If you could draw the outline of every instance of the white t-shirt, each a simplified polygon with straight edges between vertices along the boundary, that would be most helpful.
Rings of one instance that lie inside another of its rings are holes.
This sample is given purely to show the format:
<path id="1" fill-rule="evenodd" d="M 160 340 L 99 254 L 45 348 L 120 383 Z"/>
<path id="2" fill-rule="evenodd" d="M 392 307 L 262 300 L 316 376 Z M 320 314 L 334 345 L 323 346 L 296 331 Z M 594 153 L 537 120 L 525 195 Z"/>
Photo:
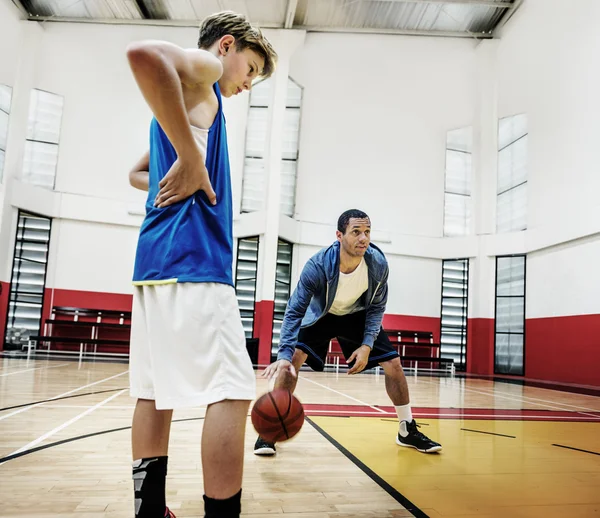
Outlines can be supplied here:
<path id="1" fill-rule="evenodd" d="M 334 302 L 329 312 L 339 316 L 350 314 L 358 310 L 361 296 L 368 288 L 368 269 L 364 257 L 353 272 L 346 274 L 340 272 L 338 284 Z"/>

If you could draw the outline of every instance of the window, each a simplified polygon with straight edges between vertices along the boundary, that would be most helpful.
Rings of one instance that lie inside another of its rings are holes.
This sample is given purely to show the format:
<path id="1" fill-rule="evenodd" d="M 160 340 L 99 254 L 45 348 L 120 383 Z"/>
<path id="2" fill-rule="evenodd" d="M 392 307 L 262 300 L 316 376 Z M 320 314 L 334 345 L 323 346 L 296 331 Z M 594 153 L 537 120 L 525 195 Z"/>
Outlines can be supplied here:
<path id="1" fill-rule="evenodd" d="M 6 349 L 21 349 L 31 335 L 39 335 L 40 331 L 50 237 L 51 219 L 19 211 L 9 299 L 7 326 L 5 337 Z"/>
<path id="2" fill-rule="evenodd" d="M 288 84 L 286 100 L 286 108 L 284 120 L 282 151 L 281 176 L 281 195 L 280 212 L 285 215 L 293 218 L 295 207 L 296 184 L 299 144 L 300 122 L 302 98 L 303 89 L 292 79 L 288 77 Z"/>
<path id="3" fill-rule="evenodd" d="M 58 159 L 58 148 L 63 107 L 64 97 L 51 93 L 35 89 L 31 92 L 23 168 L 23 179 L 27 182 L 51 189 L 54 188 L 57 163 Z"/>
<path id="4" fill-rule="evenodd" d="M 279 346 L 280 331 L 288 301 L 290 296 L 291 274 L 292 254 L 293 244 L 279 238 L 277 252 L 277 260 L 275 286 L 275 293 L 272 338 L 272 345 L 271 354 L 276 356 Z"/>
<path id="5" fill-rule="evenodd" d="M 449 237 L 464 236 L 470 234 L 471 210 L 471 185 L 472 163 L 472 127 L 466 127 L 447 132 L 444 208 L 444 236 Z"/>
<path id="6" fill-rule="evenodd" d="M 495 326 L 495 373 L 502 374 L 524 375 L 525 314 L 525 290 L 526 268 L 526 256 L 496 257 L 496 293 Z"/>
<path id="7" fill-rule="evenodd" d="M 253 337 L 256 296 L 257 273 L 259 240 L 258 236 L 254 237 L 240 238 L 238 241 L 235 284 L 236 292 L 243 326 L 245 333 L 247 339 Z"/>
<path id="8" fill-rule="evenodd" d="M 497 207 L 496 224 L 498 233 L 521 231 L 527 229 L 527 149 L 528 141 L 527 114 L 520 114 L 499 120 L 498 150 Z"/>
<path id="9" fill-rule="evenodd" d="M 457 259 L 455 260 L 444 260 L 442 264 L 442 292 L 441 315 L 441 343 L 440 356 L 454 359 L 457 370 L 465 370 L 466 360 L 468 304 L 469 259 Z"/>
<path id="10" fill-rule="evenodd" d="M 272 95 L 272 79 L 267 79 L 254 85 L 250 94 L 250 103 L 247 126 L 245 158 L 242 188 L 242 212 L 250 212 L 264 210 L 266 205 L 267 183 L 267 177 L 265 169 L 265 163 L 269 125 L 269 108 Z M 288 78 L 286 105 L 283 124 L 281 167 L 281 181 L 280 212 L 291 217 L 294 212 L 300 123 L 300 115 L 302 99 L 302 89 L 293 79 Z"/>
<path id="11" fill-rule="evenodd" d="M 12 88 L 6 85 L 0 84 L 0 183 L 2 183 L 7 144 L 8 128 L 12 94 Z"/>
<path id="12" fill-rule="evenodd" d="M 247 125 L 244 170 L 243 175 L 241 212 L 251 212 L 265 209 L 267 186 L 265 167 L 269 119 L 269 105 L 271 97 L 272 79 L 266 79 L 253 86 L 250 92 L 250 104 Z"/>

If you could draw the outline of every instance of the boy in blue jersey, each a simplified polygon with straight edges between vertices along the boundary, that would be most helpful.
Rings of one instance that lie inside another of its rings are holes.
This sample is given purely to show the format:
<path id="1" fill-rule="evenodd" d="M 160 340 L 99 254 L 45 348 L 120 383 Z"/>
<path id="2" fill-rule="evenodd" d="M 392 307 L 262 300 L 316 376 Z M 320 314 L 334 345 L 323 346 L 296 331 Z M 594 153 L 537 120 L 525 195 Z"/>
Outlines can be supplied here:
<path id="1" fill-rule="evenodd" d="M 268 77 L 274 70 L 277 55 L 266 38 L 241 15 L 226 11 L 210 16 L 201 23 L 198 49 L 183 49 L 166 42 L 148 41 L 131 44 L 126 52 L 133 75 L 154 116 L 150 128 L 150 148 L 130 173 L 131 185 L 148 191 L 145 218 L 140 230 L 133 278 L 135 286 L 131 335 L 130 392 L 137 399 L 132 428 L 133 474 L 136 518 L 160 518 L 174 516 L 166 506 L 165 487 L 169 435 L 173 409 L 207 405 L 202 437 L 205 517 L 239 517 L 240 511 L 244 437 L 249 403 L 255 396 L 255 376 L 247 351 L 232 276 L 233 243 L 232 230 L 232 199 L 226 131 L 221 99 L 250 89 L 255 77 Z"/>

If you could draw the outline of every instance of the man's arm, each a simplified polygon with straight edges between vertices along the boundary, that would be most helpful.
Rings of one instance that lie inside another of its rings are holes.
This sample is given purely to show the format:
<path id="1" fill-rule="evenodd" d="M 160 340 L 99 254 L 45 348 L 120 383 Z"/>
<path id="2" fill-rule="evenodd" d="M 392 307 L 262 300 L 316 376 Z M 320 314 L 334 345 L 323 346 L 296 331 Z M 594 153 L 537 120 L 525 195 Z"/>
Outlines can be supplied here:
<path id="1" fill-rule="evenodd" d="M 288 302 L 281 329 L 279 350 L 277 360 L 285 360 L 291 362 L 297 341 L 302 320 L 311 301 L 313 296 L 319 290 L 318 272 L 312 260 L 309 260 L 304 267 L 297 286 Z"/>
<path id="2" fill-rule="evenodd" d="M 178 155 L 178 159 L 159 185 L 161 189 L 154 204 L 163 207 L 187 198 L 200 190 L 204 191 L 212 204 L 216 204 L 216 196 L 212 188 L 204 162 L 193 135 L 184 99 L 184 88 L 196 89 L 204 87 L 208 88 L 218 80 L 222 74 L 222 65 L 218 58 L 207 51 L 199 50 L 185 50 L 171 43 L 155 41 L 146 41 L 130 44 L 127 49 L 127 57 L 137 83 L 145 99 Z"/>
<path id="3" fill-rule="evenodd" d="M 372 350 L 375 339 L 380 332 L 382 321 L 386 307 L 388 295 L 388 283 L 389 269 L 386 265 L 386 270 L 380 285 L 375 294 L 373 301 L 366 311 L 366 315 L 365 330 L 363 340 L 363 345 L 368 345 Z"/>
<path id="4" fill-rule="evenodd" d="M 149 187 L 149 150 L 142 157 L 134 166 L 129 173 L 129 179 L 130 183 L 134 188 L 145 191 L 148 191 Z"/>

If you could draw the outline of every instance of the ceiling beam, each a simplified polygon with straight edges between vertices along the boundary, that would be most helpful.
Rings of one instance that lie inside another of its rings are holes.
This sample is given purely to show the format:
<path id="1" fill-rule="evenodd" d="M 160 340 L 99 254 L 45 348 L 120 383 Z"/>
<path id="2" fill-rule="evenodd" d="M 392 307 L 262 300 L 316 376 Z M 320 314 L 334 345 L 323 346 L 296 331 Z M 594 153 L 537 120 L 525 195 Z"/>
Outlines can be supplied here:
<path id="1" fill-rule="evenodd" d="M 485 39 L 492 39 L 491 33 L 482 33 L 453 31 L 420 30 L 398 29 L 370 28 L 338 27 L 316 26 L 307 26 L 299 25 L 292 28 L 302 30 L 309 32 L 341 33 L 364 34 L 402 35 L 421 36 L 454 37 L 462 38 Z"/>
<path id="2" fill-rule="evenodd" d="M 511 7 L 506 11 L 497 25 L 494 29 L 494 33 L 502 28 L 509 20 L 514 14 L 524 1 L 522 0 L 515 0 Z"/>
<path id="3" fill-rule="evenodd" d="M 51 23 L 74 23 L 97 24 L 120 25 L 138 25 L 176 27 L 189 27 L 198 28 L 198 22 L 195 20 L 176 20 L 154 19 L 130 19 L 108 18 L 88 18 L 68 17 L 46 16 L 30 16 L 26 19 L 29 21 Z M 261 23 L 260 27 L 268 29 L 282 29 L 281 24 L 269 23 Z"/>
<path id="4" fill-rule="evenodd" d="M 23 5 L 19 0 L 12 0 L 12 3 L 16 9 L 18 9 L 21 14 L 23 19 L 29 18 L 29 14 Z"/>
<path id="5" fill-rule="evenodd" d="M 297 3 L 298 5 L 298 0 L 288 0 L 287 7 L 284 24 L 284 28 L 289 29 L 293 27 L 296 13 Z"/>
<path id="6" fill-rule="evenodd" d="M 447 4 L 464 5 L 481 6 L 495 8 L 501 8 L 505 9 L 513 7 L 514 3 L 509 0 L 501 1 L 497 2 L 493 0 L 377 0 L 378 1 L 382 1 L 398 3 L 411 3 L 434 4 Z M 369 0 L 374 2 L 375 0 Z"/>

